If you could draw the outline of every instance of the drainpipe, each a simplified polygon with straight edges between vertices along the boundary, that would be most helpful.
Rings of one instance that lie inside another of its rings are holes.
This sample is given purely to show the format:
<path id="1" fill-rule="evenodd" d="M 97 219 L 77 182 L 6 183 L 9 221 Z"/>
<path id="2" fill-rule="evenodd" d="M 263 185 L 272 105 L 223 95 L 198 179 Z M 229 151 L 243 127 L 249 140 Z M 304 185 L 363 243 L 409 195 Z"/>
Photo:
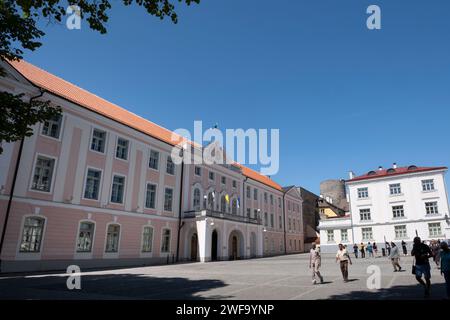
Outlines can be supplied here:
<path id="1" fill-rule="evenodd" d="M 242 201 L 242 206 L 241 206 L 243 211 L 243 215 L 245 216 L 247 215 L 246 210 L 245 204 L 246 194 L 245 182 L 248 180 L 248 176 L 247 178 L 246 176 L 243 182 L 243 186 Z"/>
<path id="2" fill-rule="evenodd" d="M 283 218 L 284 224 L 284 247 L 285 255 L 287 255 L 287 245 L 286 228 L 286 222 L 285 205 L 285 200 L 286 192 L 283 192 L 283 195 L 282 200 L 283 198 L 282 205 Z"/>
<path id="3" fill-rule="evenodd" d="M 184 151 L 183 149 L 180 151 L 182 159 L 181 166 L 181 172 L 179 200 L 179 207 L 178 226 L 177 241 L 176 258 L 176 262 L 179 262 L 179 254 L 180 240 L 180 236 L 181 230 L 184 225 L 184 223 L 182 223 L 182 204 L 183 196 L 184 166 Z"/>
<path id="4" fill-rule="evenodd" d="M 23 150 L 24 142 L 25 138 L 21 138 L 20 144 L 17 158 L 14 171 L 13 179 L 10 192 L 8 203 L 1 235 L 0 242 L 0 272 L 1 274 L 2 258 L 2 253 L 4 242 L 5 237 L 10 214 L 15 187 L 17 179 L 18 171 Z M 40 88 L 40 94 L 36 96 L 31 97 L 29 101 L 30 105 L 34 99 L 41 98 L 46 91 Z"/>

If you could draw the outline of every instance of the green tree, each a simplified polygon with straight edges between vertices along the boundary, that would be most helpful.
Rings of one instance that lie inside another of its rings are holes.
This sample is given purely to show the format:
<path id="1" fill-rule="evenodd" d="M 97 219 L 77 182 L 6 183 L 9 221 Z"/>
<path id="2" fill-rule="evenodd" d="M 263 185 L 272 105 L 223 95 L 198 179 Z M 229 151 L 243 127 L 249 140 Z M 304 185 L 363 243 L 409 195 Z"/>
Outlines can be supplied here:
<path id="1" fill-rule="evenodd" d="M 34 51 L 43 44 L 38 40 L 46 34 L 36 26 L 39 19 L 44 18 L 51 22 L 61 22 L 65 16 L 67 7 L 74 4 L 80 8 L 80 17 L 88 23 L 90 28 L 103 34 L 107 32 L 105 25 L 108 20 L 108 11 L 112 8 L 112 4 L 121 3 L 126 6 L 136 5 L 143 8 L 151 15 L 161 19 L 170 18 L 173 23 L 178 23 L 178 16 L 175 11 L 174 0 L 117 0 L 113 1 L 105 0 L 16 0 L 0 0 L 0 60 L 20 60 L 25 50 Z M 4 151 L 1 147 L 2 142 L 14 142 L 32 134 L 31 128 L 34 124 L 53 118 L 61 113 L 60 107 L 51 105 L 49 101 L 34 100 L 24 101 L 23 94 L 15 95 L 5 92 L 0 92 L 0 154 Z M 178 2 L 188 4 L 197 3 L 201 0 L 178 0 Z M 0 76 L 4 76 L 5 70 L 0 69 Z"/>

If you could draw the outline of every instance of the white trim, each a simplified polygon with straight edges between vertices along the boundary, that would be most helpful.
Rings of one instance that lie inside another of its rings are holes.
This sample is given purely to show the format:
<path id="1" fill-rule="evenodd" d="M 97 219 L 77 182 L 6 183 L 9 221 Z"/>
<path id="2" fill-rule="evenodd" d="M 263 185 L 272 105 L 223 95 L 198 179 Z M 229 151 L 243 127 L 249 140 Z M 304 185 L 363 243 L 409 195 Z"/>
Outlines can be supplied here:
<path id="1" fill-rule="evenodd" d="M 41 256 L 44 248 L 44 242 L 46 233 L 47 223 L 48 220 L 46 216 L 39 214 L 27 214 L 23 216 L 22 217 L 21 226 L 19 236 L 16 247 L 16 251 L 15 260 L 41 260 Z M 24 227 L 25 220 L 30 217 L 35 218 L 39 218 L 44 219 L 44 226 L 43 228 L 39 252 L 21 252 L 20 249 L 22 242 Z"/>
<path id="2" fill-rule="evenodd" d="M 115 259 L 119 258 L 122 234 L 122 225 L 117 222 L 113 221 L 108 223 L 107 222 L 105 233 L 103 251 L 103 258 L 106 259 Z M 107 243 L 108 229 L 110 225 L 118 225 L 119 227 L 119 238 L 117 248 L 117 252 L 108 252 L 106 251 Z"/>
<path id="3" fill-rule="evenodd" d="M 53 195 L 53 191 L 55 178 L 57 169 L 58 161 L 58 157 L 48 155 L 41 153 L 36 152 L 35 155 L 32 168 L 28 191 L 31 192 L 35 192 L 43 194 L 52 195 Z M 33 181 L 35 173 L 37 160 L 39 156 L 55 160 L 54 165 L 52 169 L 52 177 L 51 181 L 50 190 L 48 191 L 44 191 L 33 189 L 32 190 Z"/>
<path id="4" fill-rule="evenodd" d="M 147 169 L 160 173 L 161 165 L 161 159 L 162 151 L 154 147 L 148 147 L 147 145 L 148 153 L 147 151 L 146 167 Z M 151 150 L 152 151 L 158 152 L 158 164 L 157 169 L 150 167 L 149 164 L 151 154 Z"/>
<path id="5" fill-rule="evenodd" d="M 108 130 L 105 129 L 101 126 L 97 124 L 91 123 L 91 129 L 90 138 L 88 146 L 88 151 L 101 155 L 105 156 L 107 154 L 108 150 L 109 135 Z M 103 152 L 97 151 L 92 149 L 92 144 L 93 134 L 94 130 L 102 131 L 106 133 L 105 134 L 104 148 Z"/>
<path id="6" fill-rule="evenodd" d="M 155 245 L 154 241 L 155 235 L 155 227 L 149 223 L 147 221 L 147 224 L 143 225 L 142 224 L 141 233 L 141 242 L 139 250 L 140 256 L 142 258 L 149 258 L 153 257 L 153 254 L 155 250 Z M 143 249 L 144 237 L 144 230 L 147 226 L 148 227 L 152 228 L 152 237 L 151 241 L 152 245 L 152 250 L 149 252 L 145 252 L 141 249 Z"/>
<path id="7" fill-rule="evenodd" d="M 44 122 L 39 123 L 38 134 L 39 136 L 55 141 L 60 142 L 62 141 L 62 137 L 64 133 L 63 130 L 64 130 L 66 117 L 64 113 L 61 113 L 61 122 L 59 136 L 58 138 L 55 138 L 51 136 L 46 135 L 42 133 L 44 124 Z"/>
<path id="8" fill-rule="evenodd" d="M 124 205 L 127 188 L 127 176 L 120 173 L 114 172 L 112 172 L 111 179 L 110 191 L 109 194 L 108 203 L 114 205 Z M 122 196 L 122 202 L 111 202 L 113 184 L 115 175 L 116 176 L 124 178 L 123 187 L 124 188 Z"/>
<path id="9" fill-rule="evenodd" d="M 114 150 L 114 159 L 127 163 L 129 163 L 130 156 L 131 142 L 130 140 L 122 137 L 121 135 L 117 134 L 116 136 Z M 117 155 L 118 139 L 126 140 L 128 142 L 126 159 L 118 158 Z"/>
<path id="10" fill-rule="evenodd" d="M 158 183 L 148 180 L 145 183 L 144 192 L 143 210 L 150 210 L 157 211 L 158 203 Z M 151 184 L 156 186 L 155 195 L 155 207 L 153 208 L 146 207 L 147 194 L 147 190 L 148 184 Z"/>
<path id="11" fill-rule="evenodd" d="M 166 225 L 167 226 L 163 226 L 160 230 L 161 230 L 160 247 L 159 249 L 160 257 L 166 257 L 173 253 L 172 250 L 172 238 L 173 234 L 172 231 L 172 227 L 170 227 Z M 168 230 L 170 231 L 169 246 L 169 251 L 167 252 L 162 252 L 162 247 L 164 234 L 164 230 Z"/>
<path id="12" fill-rule="evenodd" d="M 93 255 L 95 241 L 96 233 L 96 229 L 97 225 L 95 221 L 91 219 L 82 219 L 78 221 L 78 226 L 77 233 L 75 238 L 74 259 L 92 259 Z M 91 251 L 87 252 L 78 252 L 78 240 L 80 232 L 81 223 L 84 223 L 82 222 L 92 223 L 94 226 L 92 237 Z"/>
<path id="13" fill-rule="evenodd" d="M 86 166 L 85 171 L 85 173 L 83 183 L 83 187 L 81 197 L 82 200 L 92 201 L 95 202 L 100 202 L 101 198 L 102 190 L 103 189 L 102 182 L 104 177 L 103 174 L 103 169 L 90 166 Z M 91 170 L 100 171 L 101 173 L 99 184 L 98 199 L 85 198 L 85 193 L 87 178 L 87 174 L 89 170 Z"/>
<path id="14" fill-rule="evenodd" d="M 171 213 L 173 214 L 174 212 L 174 208 L 175 192 L 175 188 L 164 184 L 163 195 L 162 212 Z M 165 201 L 166 189 L 171 189 L 172 191 L 172 206 L 171 204 L 172 209 L 171 211 L 165 210 Z"/>

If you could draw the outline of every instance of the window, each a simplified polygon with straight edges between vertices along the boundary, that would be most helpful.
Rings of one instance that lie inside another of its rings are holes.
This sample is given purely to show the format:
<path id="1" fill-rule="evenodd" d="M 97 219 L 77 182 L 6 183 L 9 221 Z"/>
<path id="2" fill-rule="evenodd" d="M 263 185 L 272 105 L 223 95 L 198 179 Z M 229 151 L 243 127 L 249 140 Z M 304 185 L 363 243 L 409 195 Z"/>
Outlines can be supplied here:
<path id="1" fill-rule="evenodd" d="M 266 211 L 264 214 L 264 226 L 268 226 L 268 222 L 269 224 L 268 219 L 268 214 Z"/>
<path id="2" fill-rule="evenodd" d="M 254 200 L 258 200 L 258 190 L 256 189 L 254 189 Z"/>
<path id="3" fill-rule="evenodd" d="M 279 216 L 279 229 L 282 229 L 283 228 L 282 223 L 282 218 L 283 217 Z"/>
<path id="4" fill-rule="evenodd" d="M 94 238 L 94 227 L 95 227 L 94 223 L 90 222 L 81 222 L 80 224 L 78 237 L 77 244 L 77 252 L 91 252 L 92 250 L 92 246 Z"/>
<path id="5" fill-rule="evenodd" d="M 201 167 L 197 166 L 196 165 L 194 171 L 196 176 L 201 176 Z"/>
<path id="6" fill-rule="evenodd" d="M 399 225 L 401 226 L 396 226 L 394 227 L 395 233 L 395 238 L 398 239 L 403 239 L 407 238 L 407 232 L 406 225 Z"/>
<path id="7" fill-rule="evenodd" d="M 213 193 L 212 191 L 208 193 L 208 208 L 212 210 L 214 210 L 214 198 L 215 200 L 214 191 Z"/>
<path id="8" fill-rule="evenodd" d="M 149 209 L 155 209 L 156 207 L 156 186 L 155 184 L 147 183 L 146 192 L 146 198 L 145 207 Z"/>
<path id="9" fill-rule="evenodd" d="M 348 242 L 348 230 L 346 229 L 342 229 L 341 232 L 341 241 L 344 242 Z"/>
<path id="10" fill-rule="evenodd" d="M 370 221 L 371 219 L 371 214 L 370 209 L 360 209 L 360 220 L 363 221 Z"/>
<path id="11" fill-rule="evenodd" d="M 258 211 L 256 208 L 254 211 L 254 218 L 256 219 L 260 218 L 258 216 Z"/>
<path id="12" fill-rule="evenodd" d="M 392 207 L 393 217 L 396 218 L 400 218 L 405 216 L 404 213 L 404 209 L 403 205 L 399 205 L 401 206 L 394 206 Z"/>
<path id="13" fill-rule="evenodd" d="M 45 120 L 42 127 L 42 135 L 43 135 L 59 139 L 61 127 L 62 119 L 62 115 L 58 115 L 49 120 Z"/>
<path id="14" fill-rule="evenodd" d="M 237 181 L 235 180 L 232 181 L 232 186 L 233 188 L 237 188 Z"/>
<path id="15" fill-rule="evenodd" d="M 168 229 L 164 229 L 162 235 L 162 239 L 161 252 L 164 253 L 168 253 L 170 250 L 170 245 L 171 231 Z"/>
<path id="16" fill-rule="evenodd" d="M 107 132 L 96 129 L 93 130 L 91 145 L 91 150 L 96 151 L 102 153 L 104 153 L 105 149 L 106 139 L 106 133 Z"/>
<path id="17" fill-rule="evenodd" d="M 152 252 L 153 240 L 153 228 L 149 226 L 145 226 L 143 230 L 142 250 L 142 252 L 147 253 L 148 253 Z"/>
<path id="18" fill-rule="evenodd" d="M 100 170 L 90 169 L 88 169 L 85 185 L 85 187 L 84 198 L 89 199 L 98 200 L 99 198 L 101 175 L 102 174 Z"/>
<path id="19" fill-rule="evenodd" d="M 362 228 L 362 239 L 367 241 L 368 240 L 372 240 L 373 238 L 372 228 Z"/>
<path id="20" fill-rule="evenodd" d="M 237 199 L 233 199 L 232 202 L 232 214 L 236 215 L 237 213 Z"/>
<path id="21" fill-rule="evenodd" d="M 195 188 L 194 190 L 193 197 L 193 206 L 194 210 L 200 210 L 201 197 L 201 193 L 199 188 Z"/>
<path id="22" fill-rule="evenodd" d="M 366 187 L 364 188 L 358 188 L 357 190 L 358 194 L 358 198 L 361 199 L 368 198 L 369 196 L 368 192 L 368 188 Z"/>
<path id="23" fill-rule="evenodd" d="M 422 187 L 423 191 L 431 191 L 435 190 L 434 184 L 434 180 L 432 179 L 428 179 L 426 180 L 422 180 Z"/>
<path id="24" fill-rule="evenodd" d="M 226 213 L 226 205 L 227 203 L 225 195 L 222 195 L 221 198 L 221 211 L 222 213 Z"/>
<path id="25" fill-rule="evenodd" d="M 121 138 L 118 138 L 117 140 L 116 153 L 116 158 L 124 160 L 127 160 L 128 158 L 128 149 L 129 141 L 125 139 Z"/>
<path id="26" fill-rule="evenodd" d="M 281 204 L 282 204 L 281 198 L 278 198 L 278 204 L 279 208 L 281 208 Z"/>
<path id="27" fill-rule="evenodd" d="M 167 174 L 174 175 L 175 171 L 175 165 L 173 161 L 171 156 L 169 156 L 167 157 L 166 172 Z"/>
<path id="28" fill-rule="evenodd" d="M 247 217 L 250 218 L 251 216 L 251 209 L 249 208 L 248 207 L 246 211 L 247 213 Z"/>
<path id="29" fill-rule="evenodd" d="M 214 172 L 211 172 L 210 170 L 209 175 L 209 180 L 214 181 L 215 180 L 215 176 Z"/>
<path id="30" fill-rule="evenodd" d="M 270 196 L 270 204 L 273 205 L 274 203 L 274 199 L 272 193 Z"/>
<path id="31" fill-rule="evenodd" d="M 33 179 L 31 189 L 46 192 L 50 192 L 51 188 L 52 179 L 55 160 L 42 156 L 38 156 L 36 162 Z"/>
<path id="32" fill-rule="evenodd" d="M 264 193 L 264 202 L 267 203 L 268 203 L 268 195 L 265 191 Z"/>
<path id="33" fill-rule="evenodd" d="M 427 215 L 438 214 L 438 207 L 437 202 L 427 202 L 425 203 L 426 213 Z"/>
<path id="34" fill-rule="evenodd" d="M 247 198 L 249 198 L 250 200 L 251 194 L 251 189 L 248 185 L 246 188 L 246 194 Z"/>
<path id="35" fill-rule="evenodd" d="M 223 176 L 221 178 L 221 182 L 224 186 L 226 183 L 226 178 L 227 177 Z"/>
<path id="36" fill-rule="evenodd" d="M 395 183 L 397 184 L 390 184 L 389 186 L 390 190 L 390 194 L 393 195 L 397 195 L 401 194 L 401 187 L 399 183 Z"/>
<path id="37" fill-rule="evenodd" d="M 440 223 L 429 223 L 428 226 L 429 232 L 429 236 L 432 237 L 438 237 L 442 236 L 441 225 Z"/>
<path id="38" fill-rule="evenodd" d="M 169 188 L 165 188 L 165 192 L 164 209 L 166 211 L 172 211 L 173 201 L 173 189 Z"/>
<path id="39" fill-rule="evenodd" d="M 119 241 L 120 233 L 120 226 L 115 224 L 110 224 L 108 227 L 107 232 L 106 245 L 105 252 L 110 253 L 114 253 L 118 252 Z"/>
<path id="40" fill-rule="evenodd" d="M 334 230 L 327 230 L 327 241 L 330 242 L 334 242 Z"/>
<path id="41" fill-rule="evenodd" d="M 42 240 L 43 233 L 44 231 L 45 219 L 38 217 L 27 217 L 24 222 L 22 238 L 20 248 L 20 252 L 24 252 L 35 253 L 40 252 Z"/>
<path id="42" fill-rule="evenodd" d="M 273 212 L 270 216 L 270 227 L 273 228 L 274 228 L 274 216 Z"/>
<path id="43" fill-rule="evenodd" d="M 113 178 L 112 190 L 111 195 L 111 202 L 114 203 L 119 203 L 119 204 L 123 203 L 123 199 L 125 183 L 125 177 L 115 175 Z"/>
<path id="44" fill-rule="evenodd" d="M 151 150 L 150 153 L 149 164 L 149 168 L 156 170 L 158 170 L 159 164 L 159 152 L 154 150 Z"/>

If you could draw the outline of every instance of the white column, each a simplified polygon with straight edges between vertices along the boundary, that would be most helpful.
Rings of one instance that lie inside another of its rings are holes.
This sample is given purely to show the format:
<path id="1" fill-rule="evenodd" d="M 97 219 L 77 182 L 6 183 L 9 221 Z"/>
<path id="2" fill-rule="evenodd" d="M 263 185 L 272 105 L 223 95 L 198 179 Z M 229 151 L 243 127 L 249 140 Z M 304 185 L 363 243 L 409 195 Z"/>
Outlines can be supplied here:
<path id="1" fill-rule="evenodd" d="M 202 263 L 211 261 L 211 249 L 212 235 L 212 231 L 208 220 L 205 216 L 202 220 L 196 221 L 197 229 L 198 240 L 199 250 L 199 256 Z"/>

